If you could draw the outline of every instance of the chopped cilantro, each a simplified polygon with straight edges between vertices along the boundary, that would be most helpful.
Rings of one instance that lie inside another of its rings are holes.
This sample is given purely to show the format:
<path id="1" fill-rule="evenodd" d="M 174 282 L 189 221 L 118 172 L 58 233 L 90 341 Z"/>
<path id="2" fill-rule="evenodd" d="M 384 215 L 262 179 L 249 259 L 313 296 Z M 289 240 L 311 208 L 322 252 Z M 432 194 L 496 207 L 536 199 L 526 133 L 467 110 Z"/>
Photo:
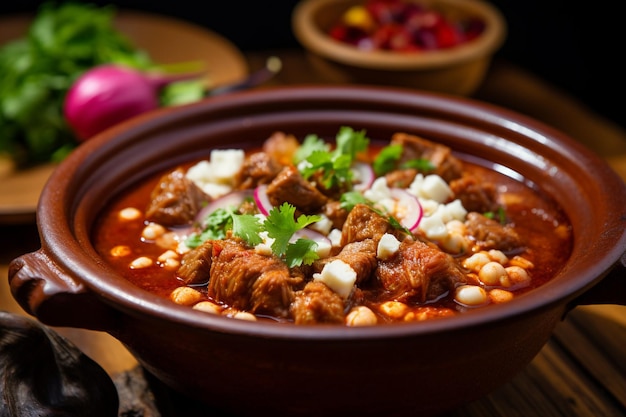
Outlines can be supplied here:
<path id="1" fill-rule="evenodd" d="M 317 215 L 300 215 L 297 219 L 294 219 L 296 208 L 288 203 L 284 203 L 280 206 L 272 209 L 263 223 L 264 228 L 268 232 L 268 236 L 273 239 L 272 250 L 275 255 L 282 256 L 286 254 L 289 242 L 295 232 L 315 222 L 321 220 L 321 217 Z"/>
<path id="2" fill-rule="evenodd" d="M 401 168 L 412 168 L 416 169 L 421 172 L 428 172 L 432 171 L 436 168 L 434 164 L 429 160 L 424 158 L 420 158 L 418 159 L 414 159 L 407 161 L 401 165 Z"/>
<path id="3" fill-rule="evenodd" d="M 319 256 L 316 251 L 318 244 L 312 240 L 303 238 L 301 238 L 287 246 L 286 253 L 286 263 L 290 268 L 304 264 L 307 265 L 311 265 Z"/>
<path id="4" fill-rule="evenodd" d="M 248 214 L 238 214 L 232 213 L 233 225 L 233 233 L 244 240 L 251 245 L 256 245 L 262 243 L 262 239 L 259 234 L 262 230 L 262 226 L 260 220 L 256 216 Z"/>
<path id="5" fill-rule="evenodd" d="M 330 153 L 327 148 L 322 149 L 319 143 L 311 150 L 303 151 L 303 154 L 309 152 L 300 171 L 304 178 L 308 178 L 317 173 L 321 174 L 321 182 L 324 187 L 329 189 L 334 186 L 351 183 L 352 177 L 351 167 L 358 153 L 366 151 L 369 141 L 363 130 L 358 132 L 349 127 L 340 127 L 340 129 L 336 136 L 336 148 Z"/>
<path id="6" fill-rule="evenodd" d="M 393 170 L 396 166 L 402 154 L 403 148 L 401 145 L 388 145 L 381 150 L 374 160 L 372 165 L 376 176 L 381 176 Z"/>
<path id="7" fill-rule="evenodd" d="M 297 164 L 305 160 L 314 152 L 319 151 L 328 153 L 330 150 L 330 145 L 316 135 L 314 134 L 310 134 L 305 137 L 303 142 L 300 146 L 296 151 L 294 155 L 293 160 L 294 164 Z"/>
<path id="8" fill-rule="evenodd" d="M 350 192 L 343 193 L 340 198 L 340 207 L 348 211 L 352 210 L 356 204 L 371 204 L 360 192 L 356 191 L 348 191 Z"/>

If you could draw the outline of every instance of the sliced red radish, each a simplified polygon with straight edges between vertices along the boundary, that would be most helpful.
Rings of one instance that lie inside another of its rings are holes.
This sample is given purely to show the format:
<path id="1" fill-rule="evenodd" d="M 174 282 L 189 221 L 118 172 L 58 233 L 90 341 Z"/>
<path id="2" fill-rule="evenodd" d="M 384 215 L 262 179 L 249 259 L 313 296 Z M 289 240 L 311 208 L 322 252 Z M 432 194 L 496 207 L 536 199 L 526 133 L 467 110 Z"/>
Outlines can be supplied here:
<path id="1" fill-rule="evenodd" d="M 390 188 L 391 197 L 397 202 L 395 217 L 396 215 L 401 224 L 411 231 L 416 230 L 423 216 L 423 209 L 417 197 L 411 194 L 404 189 L 398 188 Z"/>
<path id="2" fill-rule="evenodd" d="M 254 200 L 259 210 L 263 215 L 267 216 L 273 207 L 273 205 L 271 204 L 267 195 L 267 185 L 263 184 L 256 187 L 254 191 Z"/>
<path id="3" fill-rule="evenodd" d="M 332 243 L 330 239 L 326 236 L 318 232 L 308 228 L 304 228 L 297 231 L 291 236 L 290 242 L 293 243 L 302 238 L 312 240 L 318 245 L 317 250 L 318 255 L 323 258 L 328 256 L 332 247 Z"/>
<path id="4" fill-rule="evenodd" d="M 253 190 L 243 190 L 241 191 L 235 191 L 227 194 L 212 201 L 199 211 L 196 217 L 196 222 L 203 225 L 203 222 L 206 217 L 218 209 L 223 208 L 230 208 L 234 207 L 237 208 L 247 200 L 253 198 Z"/>
<path id="5" fill-rule="evenodd" d="M 370 188 L 373 183 L 375 179 L 375 174 L 373 169 L 371 165 L 367 163 L 357 161 L 353 163 L 351 169 L 353 173 L 355 185 L 354 185 L 353 189 L 357 191 L 363 191 Z"/>

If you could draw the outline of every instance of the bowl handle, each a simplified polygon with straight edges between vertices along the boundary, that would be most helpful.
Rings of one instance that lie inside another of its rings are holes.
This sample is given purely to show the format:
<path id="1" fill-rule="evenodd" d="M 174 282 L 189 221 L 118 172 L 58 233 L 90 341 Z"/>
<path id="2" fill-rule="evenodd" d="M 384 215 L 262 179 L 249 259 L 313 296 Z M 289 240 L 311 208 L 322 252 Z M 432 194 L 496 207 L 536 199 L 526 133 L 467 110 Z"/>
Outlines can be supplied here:
<path id="1" fill-rule="evenodd" d="M 619 305 L 626 306 L 626 253 L 624 253 L 615 265 L 611 268 L 607 274 L 600 282 L 577 298 L 572 301 L 568 306 L 568 311 L 579 305 L 615 304 Z"/>
<path id="2" fill-rule="evenodd" d="M 20 306 L 29 314 L 34 316 L 43 323 L 52 326 L 82 328 L 92 330 L 105 331 L 115 329 L 116 313 L 112 308 L 108 307 L 95 297 L 82 283 L 78 282 L 59 269 L 46 253 L 42 249 L 23 255 L 10 262 L 8 275 L 10 288 L 13 296 Z"/>

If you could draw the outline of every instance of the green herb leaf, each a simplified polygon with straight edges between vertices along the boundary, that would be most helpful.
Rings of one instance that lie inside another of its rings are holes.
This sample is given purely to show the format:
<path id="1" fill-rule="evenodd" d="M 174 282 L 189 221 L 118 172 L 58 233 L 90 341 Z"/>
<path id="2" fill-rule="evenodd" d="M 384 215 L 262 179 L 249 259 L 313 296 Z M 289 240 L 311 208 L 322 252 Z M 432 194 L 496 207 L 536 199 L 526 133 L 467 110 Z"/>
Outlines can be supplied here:
<path id="1" fill-rule="evenodd" d="M 248 214 L 238 214 L 232 213 L 233 225 L 233 234 L 243 239 L 252 246 L 262 243 L 263 239 L 259 236 L 262 230 L 262 226 L 258 217 Z"/>
<path id="2" fill-rule="evenodd" d="M 286 251 L 286 263 L 290 268 L 304 264 L 307 265 L 311 265 L 319 256 L 316 251 L 318 244 L 312 240 L 301 238 L 288 245 Z"/>
<path id="3" fill-rule="evenodd" d="M 297 220 L 294 219 L 296 208 L 288 203 L 283 203 L 281 206 L 273 208 L 269 213 L 263 224 L 264 228 L 268 232 L 268 236 L 274 240 L 272 247 L 272 252 L 278 256 L 285 255 L 290 240 L 295 232 L 315 222 L 321 220 L 321 216 L 315 215 L 300 215 Z"/>
<path id="4" fill-rule="evenodd" d="M 401 145 L 388 145 L 381 150 L 376 157 L 373 162 L 372 166 L 376 175 L 377 176 L 381 176 L 393 170 L 396 166 L 402 154 L 403 148 Z"/>
<path id="5" fill-rule="evenodd" d="M 422 158 L 414 159 L 407 161 L 401 165 L 401 168 L 411 168 L 416 169 L 421 172 L 428 172 L 433 171 L 436 167 L 430 160 Z"/>
<path id="6" fill-rule="evenodd" d="M 296 165 L 302 161 L 306 160 L 312 153 L 319 151 L 319 152 L 328 153 L 330 150 L 330 145 L 316 135 L 314 134 L 310 134 L 305 137 L 303 142 L 294 154 L 293 161 Z"/>

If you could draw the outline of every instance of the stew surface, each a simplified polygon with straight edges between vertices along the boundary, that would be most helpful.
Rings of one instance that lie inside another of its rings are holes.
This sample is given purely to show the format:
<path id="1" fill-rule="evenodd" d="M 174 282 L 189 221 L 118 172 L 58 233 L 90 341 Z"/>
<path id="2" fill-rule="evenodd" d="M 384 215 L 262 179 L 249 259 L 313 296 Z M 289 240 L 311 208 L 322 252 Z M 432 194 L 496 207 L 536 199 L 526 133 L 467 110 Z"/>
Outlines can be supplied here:
<path id="1" fill-rule="evenodd" d="M 117 271 L 137 287 L 203 312 L 250 320 L 272 320 L 303 325 L 320 323 L 356 326 L 424 320 L 447 317 L 509 301 L 544 284 L 559 271 L 570 255 L 572 240 L 571 228 L 561 209 L 539 191 L 485 166 L 458 158 L 450 148 L 418 136 L 398 132 L 382 145 L 374 144 L 364 132 L 343 126 L 330 142 L 312 134 L 302 139 L 277 130 L 258 150 L 215 149 L 203 160 L 172 168 L 130 189 L 110 204 L 99 218 L 94 231 L 95 248 Z"/>

